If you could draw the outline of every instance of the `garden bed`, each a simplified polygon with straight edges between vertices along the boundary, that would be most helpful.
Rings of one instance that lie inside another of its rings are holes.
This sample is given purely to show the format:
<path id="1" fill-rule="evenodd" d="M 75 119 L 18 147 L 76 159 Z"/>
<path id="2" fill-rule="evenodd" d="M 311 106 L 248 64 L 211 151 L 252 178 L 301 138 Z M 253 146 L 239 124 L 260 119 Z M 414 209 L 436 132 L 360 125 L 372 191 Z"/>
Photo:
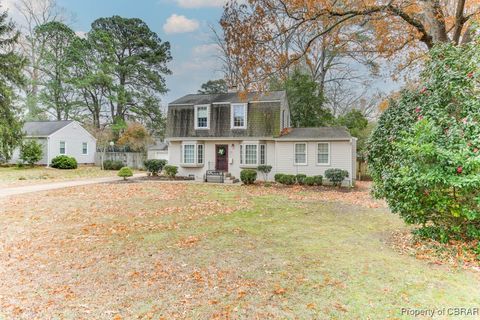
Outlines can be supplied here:
<path id="1" fill-rule="evenodd" d="M 137 178 L 135 178 L 135 180 L 139 180 L 156 181 L 191 181 L 195 180 L 194 177 L 178 176 L 172 177 L 161 175 L 155 176 L 151 175 L 149 176 L 145 176 Z"/>

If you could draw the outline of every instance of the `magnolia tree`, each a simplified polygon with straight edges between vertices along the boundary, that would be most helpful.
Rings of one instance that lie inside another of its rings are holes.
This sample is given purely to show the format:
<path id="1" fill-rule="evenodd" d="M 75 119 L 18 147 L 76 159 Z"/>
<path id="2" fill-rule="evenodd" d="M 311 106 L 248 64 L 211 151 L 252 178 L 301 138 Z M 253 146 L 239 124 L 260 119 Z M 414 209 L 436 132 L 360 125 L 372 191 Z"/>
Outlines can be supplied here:
<path id="1" fill-rule="evenodd" d="M 429 52 L 429 60 L 422 74 L 419 89 L 402 92 L 399 98 L 395 100 L 379 119 L 378 126 L 373 132 L 369 142 L 368 162 L 374 182 L 374 193 L 377 197 L 385 198 L 392 211 L 399 214 L 407 223 L 421 226 L 417 231 L 420 235 L 446 241 L 451 238 L 472 239 L 480 239 L 480 50 L 480 37 L 470 43 L 459 47 L 451 44 L 438 45 Z"/>

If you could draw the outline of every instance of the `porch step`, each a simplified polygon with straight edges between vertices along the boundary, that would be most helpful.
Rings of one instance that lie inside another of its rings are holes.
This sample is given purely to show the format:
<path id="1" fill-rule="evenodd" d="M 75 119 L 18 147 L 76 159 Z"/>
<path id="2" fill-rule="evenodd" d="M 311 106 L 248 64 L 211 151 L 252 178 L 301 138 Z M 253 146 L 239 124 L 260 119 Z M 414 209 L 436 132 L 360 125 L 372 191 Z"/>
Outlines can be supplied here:
<path id="1" fill-rule="evenodd" d="M 227 184 L 234 184 L 239 182 L 239 179 L 225 179 L 224 183 Z"/>

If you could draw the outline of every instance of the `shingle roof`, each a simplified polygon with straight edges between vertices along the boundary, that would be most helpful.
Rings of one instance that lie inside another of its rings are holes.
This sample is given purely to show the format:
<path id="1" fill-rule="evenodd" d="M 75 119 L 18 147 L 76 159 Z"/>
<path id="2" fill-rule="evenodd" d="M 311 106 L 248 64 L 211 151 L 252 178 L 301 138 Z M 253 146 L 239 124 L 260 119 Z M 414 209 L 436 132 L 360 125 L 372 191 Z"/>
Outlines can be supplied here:
<path id="1" fill-rule="evenodd" d="M 222 103 L 220 102 L 230 103 L 245 102 L 245 98 L 243 98 L 240 94 L 236 92 L 231 93 L 213 94 L 189 94 L 178 99 L 170 103 L 169 105 L 196 105 L 201 104 Z M 286 94 L 285 91 L 272 91 L 270 92 L 248 92 L 246 99 L 248 101 L 265 101 L 280 100 L 284 99 Z"/>
<path id="2" fill-rule="evenodd" d="M 48 136 L 66 126 L 73 121 L 69 120 L 67 121 L 39 121 L 25 122 L 23 129 L 27 136 Z"/>
<path id="3" fill-rule="evenodd" d="M 343 127 L 314 127 L 312 128 L 291 128 L 289 132 L 280 136 L 276 139 L 284 140 L 295 139 L 326 139 L 347 140 L 351 138 L 351 136 L 347 128 Z"/>

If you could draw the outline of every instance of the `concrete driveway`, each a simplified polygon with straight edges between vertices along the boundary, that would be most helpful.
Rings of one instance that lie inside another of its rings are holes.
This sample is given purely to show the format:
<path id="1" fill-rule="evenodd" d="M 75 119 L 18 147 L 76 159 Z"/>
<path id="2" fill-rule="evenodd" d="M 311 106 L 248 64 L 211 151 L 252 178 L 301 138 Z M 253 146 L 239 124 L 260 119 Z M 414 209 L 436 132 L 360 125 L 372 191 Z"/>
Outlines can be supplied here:
<path id="1" fill-rule="evenodd" d="M 57 189 L 79 186 L 93 184 L 101 183 L 119 181 L 123 179 L 119 177 L 105 177 L 103 178 L 86 179 L 78 180 L 72 180 L 68 181 L 56 182 L 27 186 L 14 187 L 0 188 L 0 198 L 9 196 L 35 192 L 52 190 Z M 136 178 L 141 177 L 145 175 L 144 173 L 139 173 L 130 178 Z"/>

